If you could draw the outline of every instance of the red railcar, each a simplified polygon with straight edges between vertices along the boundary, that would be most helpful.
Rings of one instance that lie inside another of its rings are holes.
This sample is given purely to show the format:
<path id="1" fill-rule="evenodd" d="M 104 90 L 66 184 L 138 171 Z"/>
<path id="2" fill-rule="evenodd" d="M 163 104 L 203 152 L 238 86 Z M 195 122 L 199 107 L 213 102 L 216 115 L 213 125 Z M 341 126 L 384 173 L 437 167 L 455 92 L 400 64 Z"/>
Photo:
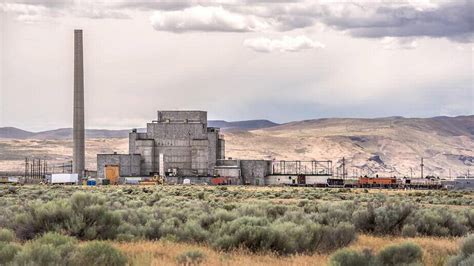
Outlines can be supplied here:
<path id="1" fill-rule="evenodd" d="M 372 187 L 393 188 L 399 187 L 398 186 L 397 179 L 394 177 L 374 177 L 376 178 L 368 177 L 360 177 L 358 180 L 358 184 L 357 182 L 358 187 L 368 188 Z"/>
<path id="2" fill-rule="evenodd" d="M 227 177 L 215 177 L 211 178 L 211 184 L 214 185 L 228 185 L 232 184 L 231 179 Z"/>

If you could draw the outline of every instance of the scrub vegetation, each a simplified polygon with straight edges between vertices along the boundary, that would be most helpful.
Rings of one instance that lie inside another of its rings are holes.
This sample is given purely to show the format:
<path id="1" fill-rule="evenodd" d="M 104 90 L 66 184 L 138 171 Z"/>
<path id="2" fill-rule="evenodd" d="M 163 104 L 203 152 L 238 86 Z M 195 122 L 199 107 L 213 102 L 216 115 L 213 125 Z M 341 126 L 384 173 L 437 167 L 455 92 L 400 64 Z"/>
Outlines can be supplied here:
<path id="1" fill-rule="evenodd" d="M 106 186 L 102 187 L 24 186 L 14 189 L 0 188 L 0 260 L 0 264 L 10 263 L 25 264 L 32 260 L 50 262 L 66 258 L 70 265 L 122 265 L 133 262 L 113 246 L 151 241 L 159 241 L 167 243 L 182 243 L 209 248 L 220 254 L 232 254 L 236 252 L 246 252 L 250 254 L 269 254 L 286 257 L 290 255 L 307 256 L 318 254 L 328 256 L 334 253 L 330 260 L 333 265 L 344 265 L 340 261 L 364 261 L 373 265 L 392 265 L 401 259 L 400 253 L 409 254 L 401 257 L 408 260 L 404 264 L 424 263 L 423 249 L 408 240 L 415 238 L 431 237 L 457 239 L 474 232 L 474 199 L 472 193 L 439 191 L 405 191 L 345 189 L 225 187 L 187 186 L 162 186 L 146 187 Z M 357 243 L 359 236 L 407 238 L 407 242 L 378 251 L 346 249 Z M 173 259 L 175 264 L 187 265 L 206 264 L 208 256 L 201 251 L 191 249 L 176 255 Z M 471 255 L 461 252 L 450 262 L 465 261 Z M 446 264 L 450 254 L 439 260 Z"/>

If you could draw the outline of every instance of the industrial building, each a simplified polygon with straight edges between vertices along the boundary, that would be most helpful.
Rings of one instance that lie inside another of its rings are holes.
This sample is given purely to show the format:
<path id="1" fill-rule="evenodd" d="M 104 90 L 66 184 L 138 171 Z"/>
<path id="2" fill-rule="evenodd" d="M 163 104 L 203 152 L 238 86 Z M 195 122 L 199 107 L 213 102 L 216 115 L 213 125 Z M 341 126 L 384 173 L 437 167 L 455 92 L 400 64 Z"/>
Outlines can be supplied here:
<path id="1" fill-rule="evenodd" d="M 207 111 L 157 111 L 157 119 L 147 124 L 146 132 L 139 132 L 134 128 L 129 134 L 129 154 L 97 154 L 97 178 L 108 178 L 113 183 L 125 183 L 129 180 L 136 182 L 135 177 L 144 177 L 157 176 L 164 177 L 166 183 L 175 184 L 191 183 L 198 184 L 237 184 L 260 185 L 288 184 L 301 185 L 315 185 L 319 182 L 323 184 L 327 184 L 327 179 L 332 176 L 332 161 L 310 161 L 306 162 L 294 161 L 290 162 L 266 160 L 249 160 L 225 159 L 225 140 L 219 129 L 207 126 Z"/>
<path id="2" fill-rule="evenodd" d="M 114 180 L 118 178 L 118 182 L 124 182 L 124 177 L 151 176 L 158 175 L 166 178 L 167 183 L 182 183 L 184 179 L 189 179 L 196 183 L 211 183 L 211 177 L 226 177 L 225 184 L 264 184 L 263 178 L 271 173 L 271 161 L 259 160 L 225 160 L 225 141 L 218 128 L 207 127 L 207 111 L 157 111 L 157 119 L 147 124 L 146 132 L 142 133 L 134 129 L 129 134 L 129 154 L 97 154 L 97 176 Z"/>

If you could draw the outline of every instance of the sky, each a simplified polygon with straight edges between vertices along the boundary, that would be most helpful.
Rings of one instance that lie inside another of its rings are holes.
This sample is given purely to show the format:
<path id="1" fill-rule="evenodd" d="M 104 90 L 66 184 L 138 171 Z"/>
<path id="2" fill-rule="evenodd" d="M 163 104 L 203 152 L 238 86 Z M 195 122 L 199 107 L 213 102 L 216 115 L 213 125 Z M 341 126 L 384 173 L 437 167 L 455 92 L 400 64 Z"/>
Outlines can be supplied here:
<path id="1" fill-rule="evenodd" d="M 156 118 L 156 110 L 207 110 L 209 119 L 237 120 L 264 119 L 281 122 L 331 117 L 376 117 L 395 116 L 418 117 L 474 115 L 474 1 L 466 0 L 438 1 L 381 0 L 361 1 L 299 0 L 183 0 L 107 1 L 77 0 L 63 1 L 45 0 L 1 0 L 0 6 L 0 127 L 11 126 L 34 131 L 68 127 L 72 126 L 73 60 L 73 29 L 83 29 L 84 41 L 86 127 L 111 129 L 139 127 Z"/>

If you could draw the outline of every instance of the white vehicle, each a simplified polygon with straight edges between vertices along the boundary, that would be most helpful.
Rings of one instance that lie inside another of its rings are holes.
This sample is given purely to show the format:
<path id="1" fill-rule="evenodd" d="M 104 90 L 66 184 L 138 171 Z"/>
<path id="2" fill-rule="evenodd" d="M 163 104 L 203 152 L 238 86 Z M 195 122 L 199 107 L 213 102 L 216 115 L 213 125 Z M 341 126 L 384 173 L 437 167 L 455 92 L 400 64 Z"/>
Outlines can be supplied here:
<path id="1" fill-rule="evenodd" d="M 132 185 L 136 185 L 140 184 L 140 181 L 144 180 L 140 177 L 126 177 L 125 180 L 125 184 Z"/>
<path id="2" fill-rule="evenodd" d="M 48 181 L 52 184 L 77 184 L 78 182 L 78 174 L 51 174 L 51 175 Z"/>

